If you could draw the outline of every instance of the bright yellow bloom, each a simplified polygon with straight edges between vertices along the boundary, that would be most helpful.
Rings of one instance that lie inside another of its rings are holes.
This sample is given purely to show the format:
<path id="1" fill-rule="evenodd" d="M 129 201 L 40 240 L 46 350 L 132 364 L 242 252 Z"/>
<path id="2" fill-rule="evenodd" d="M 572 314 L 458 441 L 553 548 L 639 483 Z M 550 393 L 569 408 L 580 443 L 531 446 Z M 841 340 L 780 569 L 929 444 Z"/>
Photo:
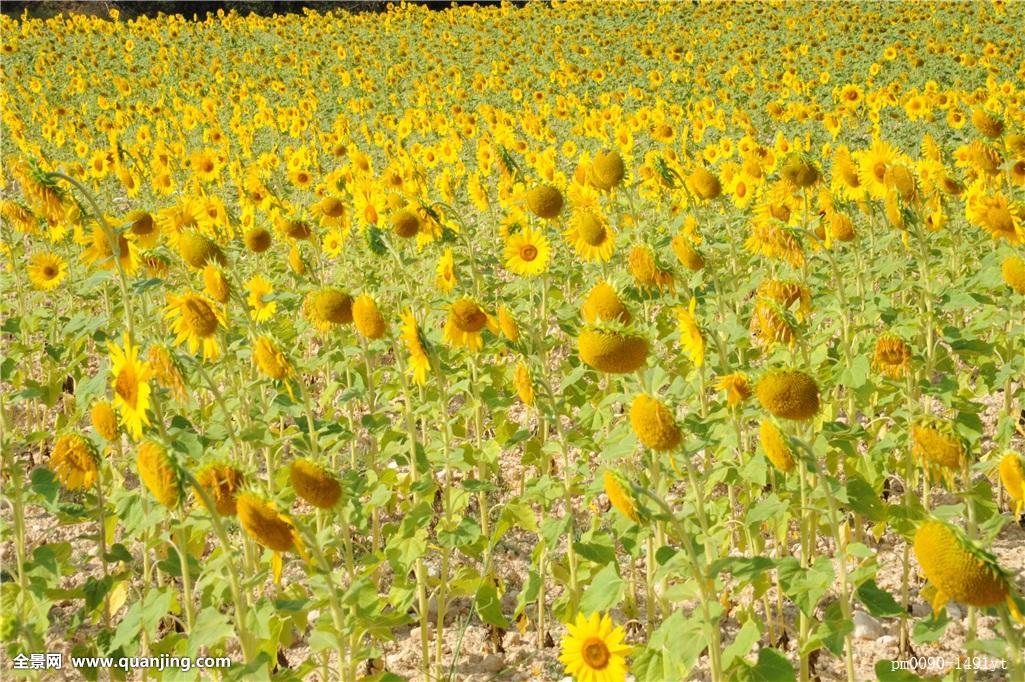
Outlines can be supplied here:
<path id="1" fill-rule="evenodd" d="M 549 241 L 543 233 L 528 226 L 510 236 L 506 241 L 504 252 L 506 268 L 512 272 L 521 276 L 532 277 L 544 272 L 546 268 L 551 252 Z"/>
<path id="2" fill-rule="evenodd" d="M 112 386 L 114 394 L 114 406 L 119 412 L 121 424 L 125 427 L 126 431 L 134 440 L 138 440 L 142 434 L 143 427 L 150 424 L 147 412 L 150 404 L 151 389 L 147 381 L 153 375 L 149 362 L 139 362 L 139 347 L 132 345 L 127 333 L 124 334 L 124 349 L 108 342 L 108 348 L 111 360 Z"/>
<path id="3" fill-rule="evenodd" d="M 595 613 L 588 617 L 578 612 L 575 623 L 567 624 L 569 635 L 562 640 L 560 660 L 566 667 L 567 673 L 573 677 L 576 682 L 624 682 L 628 669 L 626 658 L 632 651 L 632 647 L 623 643 L 625 632 L 622 627 L 615 627 L 609 615 L 602 615 Z"/>
<path id="4" fill-rule="evenodd" d="M 268 299 L 269 295 L 273 293 L 273 287 L 270 281 L 261 276 L 253 276 L 245 285 L 248 292 L 247 302 L 250 307 L 252 317 L 257 322 L 264 322 L 272 318 L 277 310 L 277 302 Z"/>
<path id="5" fill-rule="evenodd" d="M 42 252 L 34 255 L 29 259 L 28 272 L 29 280 L 36 289 L 47 291 L 57 287 L 67 275 L 67 262 L 60 256 L 51 252 Z"/>
<path id="6" fill-rule="evenodd" d="M 165 319 L 171 320 L 171 328 L 176 335 L 175 344 L 179 345 L 187 340 L 189 352 L 194 354 L 202 347 L 202 357 L 207 360 L 215 360 L 219 357 L 220 349 L 216 336 L 218 329 L 226 324 L 223 314 L 213 302 L 201 295 L 191 292 L 180 295 L 167 294 L 168 304 L 165 309 Z"/>

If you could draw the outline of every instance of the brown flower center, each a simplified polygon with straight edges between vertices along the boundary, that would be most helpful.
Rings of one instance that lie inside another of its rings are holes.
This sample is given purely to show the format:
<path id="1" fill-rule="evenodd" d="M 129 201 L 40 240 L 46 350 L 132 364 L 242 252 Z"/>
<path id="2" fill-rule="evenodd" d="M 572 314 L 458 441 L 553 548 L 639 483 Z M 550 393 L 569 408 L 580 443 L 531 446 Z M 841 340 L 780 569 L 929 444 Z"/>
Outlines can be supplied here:
<path id="1" fill-rule="evenodd" d="M 584 662 L 591 668 L 600 670 L 605 668 L 608 664 L 611 656 L 608 647 L 602 639 L 596 637 L 592 637 L 585 641 L 581 650 Z"/>
<path id="2" fill-rule="evenodd" d="M 535 260 L 538 254 L 538 250 L 534 245 L 527 244 L 520 247 L 519 255 L 522 260 L 529 262 Z"/>

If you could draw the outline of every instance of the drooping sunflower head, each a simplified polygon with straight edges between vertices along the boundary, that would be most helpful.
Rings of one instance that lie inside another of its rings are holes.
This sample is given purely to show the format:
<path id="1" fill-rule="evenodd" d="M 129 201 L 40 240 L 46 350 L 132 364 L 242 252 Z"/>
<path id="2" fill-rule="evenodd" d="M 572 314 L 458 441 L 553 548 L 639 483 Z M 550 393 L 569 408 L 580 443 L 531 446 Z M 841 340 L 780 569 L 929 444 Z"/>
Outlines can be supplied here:
<path id="1" fill-rule="evenodd" d="M 619 374 L 630 373 L 641 367 L 645 363 L 649 349 L 648 341 L 644 337 L 625 331 L 588 327 L 580 332 L 577 343 L 580 357 L 584 363 L 601 372 Z"/>
<path id="2" fill-rule="evenodd" d="M 204 292 L 217 302 L 226 304 L 230 297 L 230 287 L 224 274 L 216 265 L 209 263 L 203 269 Z"/>
<path id="3" fill-rule="evenodd" d="M 622 301 L 613 286 L 607 282 L 603 281 L 592 287 L 581 309 L 582 316 L 588 324 L 594 324 L 604 321 L 614 321 L 624 324 L 629 324 L 632 318 L 631 314 Z"/>
<path id="4" fill-rule="evenodd" d="M 888 188 L 895 191 L 904 202 L 911 202 L 917 195 L 917 181 L 908 168 L 902 164 L 892 164 L 886 168 L 884 181 Z"/>
<path id="5" fill-rule="evenodd" d="M 918 526 L 914 539 L 915 555 L 923 574 L 937 590 L 937 598 L 933 600 L 934 609 L 951 599 L 972 606 L 983 608 L 1000 605 L 1006 601 L 1010 590 L 1008 578 L 991 555 L 974 546 L 963 534 L 947 524 L 929 519 Z"/>
<path id="6" fill-rule="evenodd" d="M 325 509 L 335 506 L 341 495 L 341 485 L 327 470 L 307 459 L 297 459 L 290 465 L 289 475 L 293 488 L 298 496 L 311 505 L 318 508 Z"/>
<path id="7" fill-rule="evenodd" d="M 50 455 L 49 466 L 63 486 L 68 490 L 74 491 L 88 489 L 93 485 L 99 475 L 98 460 L 95 452 L 86 439 L 78 434 L 69 434 L 59 437 L 55 443 Z"/>
<path id="8" fill-rule="evenodd" d="M 718 177 L 703 167 L 699 166 L 687 177 L 687 184 L 691 192 L 699 198 L 703 200 L 711 200 L 719 197 L 722 193 L 722 186 Z"/>
<path id="9" fill-rule="evenodd" d="M 638 287 L 645 289 L 656 289 L 661 292 L 667 290 L 672 291 L 674 287 L 674 280 L 671 272 L 662 268 L 658 264 L 650 247 L 644 244 L 636 244 L 631 249 L 628 255 L 628 267 Z"/>
<path id="10" fill-rule="evenodd" d="M 567 624 L 569 635 L 562 640 L 559 660 L 565 665 L 567 673 L 579 682 L 617 682 L 625 679 L 627 672 L 626 658 L 632 651 L 632 647 L 624 644 L 625 632 L 621 627 L 615 627 L 610 616 L 595 613 L 588 617 L 578 612 L 575 623 Z"/>
<path id="11" fill-rule="evenodd" d="M 91 422 L 95 431 L 107 441 L 115 441 L 118 437 L 118 426 L 114 410 L 110 402 L 103 400 L 99 400 L 94 403 L 91 409 L 90 414 Z"/>
<path id="12" fill-rule="evenodd" d="M 277 552 L 287 552 L 296 547 L 296 530 L 290 519 L 279 511 L 272 503 L 251 492 L 245 492 L 237 496 L 236 505 L 239 522 L 246 533 L 262 546 Z"/>
<path id="13" fill-rule="evenodd" d="M 570 226 L 565 235 L 577 254 L 586 261 L 609 261 L 615 249 L 615 235 L 611 227 L 604 218 L 594 211 L 587 209 L 582 209 L 574 212 L 570 222 Z"/>
<path id="14" fill-rule="evenodd" d="M 292 375 L 294 371 L 288 360 L 269 337 L 261 336 L 254 341 L 252 358 L 254 364 L 263 375 L 276 380 L 283 380 Z"/>
<path id="15" fill-rule="evenodd" d="M 875 369 L 884 375 L 892 379 L 898 379 L 907 375 L 910 367 L 911 351 L 909 346 L 899 337 L 893 334 L 886 333 L 879 336 L 875 345 L 872 364 Z"/>
<path id="16" fill-rule="evenodd" d="M 325 288 L 311 294 L 311 311 L 314 321 L 320 323 L 328 325 L 338 325 L 351 323 L 353 319 L 353 298 L 347 293 L 337 288 Z"/>
<path id="17" fill-rule="evenodd" d="M 612 506 L 629 519 L 635 523 L 640 523 L 641 518 L 636 497 L 628 480 L 617 472 L 607 468 L 603 476 L 603 486 L 606 494 Z"/>
<path id="18" fill-rule="evenodd" d="M 545 220 L 550 220 L 555 218 L 561 213 L 564 202 L 562 193 L 554 187 L 549 185 L 537 185 L 527 192 L 526 199 L 528 207 L 536 216 Z"/>
<path id="19" fill-rule="evenodd" d="M 224 314 L 212 301 L 201 295 L 191 292 L 180 295 L 167 294 L 168 305 L 164 316 L 171 320 L 172 329 L 177 336 L 175 342 L 177 344 L 187 341 L 190 353 L 194 353 L 202 346 L 203 358 L 214 360 L 219 356 L 219 347 L 215 335 L 219 328 L 225 324 Z"/>
<path id="20" fill-rule="evenodd" d="M 472 299 L 464 297 L 455 301 L 450 306 L 444 330 L 444 338 L 447 343 L 456 348 L 465 348 L 474 352 L 481 350 L 483 343 L 481 333 L 489 321 L 487 313 Z"/>
<path id="21" fill-rule="evenodd" d="M 674 253 L 681 264 L 689 270 L 694 271 L 698 271 L 705 267 L 705 258 L 696 250 L 687 236 L 682 234 L 677 234 L 671 241 L 671 247 Z"/>
<path id="22" fill-rule="evenodd" d="M 625 172 L 625 167 L 623 158 L 616 150 L 598 152 L 592 160 L 588 178 L 595 187 L 607 191 L 617 186 L 622 182 Z"/>
<path id="23" fill-rule="evenodd" d="M 1010 497 L 1016 504 L 1015 511 L 1016 515 L 1020 515 L 1025 505 L 1025 462 L 1019 454 L 1008 450 L 1000 461 L 998 469 L 1001 482 Z"/>
<path id="24" fill-rule="evenodd" d="M 182 480 L 177 464 L 162 446 L 152 441 L 145 441 L 138 448 L 136 461 L 140 479 L 153 496 L 164 506 L 170 508 L 176 507 L 181 497 Z"/>
<path id="25" fill-rule="evenodd" d="M 781 472 L 788 473 L 792 470 L 795 464 L 788 439 L 771 419 L 765 419 L 760 422 L 759 429 L 759 440 L 767 458 Z"/>
<path id="26" fill-rule="evenodd" d="M 850 242 L 854 240 L 856 235 L 853 223 L 851 219 L 847 214 L 838 211 L 832 213 L 829 218 L 829 226 L 830 236 L 833 240 L 841 242 Z"/>
<path id="27" fill-rule="evenodd" d="M 237 512 L 237 498 L 245 483 L 245 478 L 242 472 L 236 467 L 230 464 L 222 462 L 215 462 L 205 466 L 198 472 L 196 479 L 198 483 L 210 497 L 214 503 L 217 513 L 227 516 L 234 516 Z"/>
<path id="28" fill-rule="evenodd" d="M 781 177 L 794 186 L 802 189 L 810 187 L 819 181 L 821 174 L 812 161 L 804 155 L 793 151 L 785 160 L 780 171 Z"/>
<path id="29" fill-rule="evenodd" d="M 193 231 L 184 231 L 178 237 L 178 250 L 184 262 L 192 268 L 199 270 L 211 262 L 223 265 L 226 260 L 223 253 L 216 243 L 208 237 Z"/>
<path id="30" fill-rule="evenodd" d="M 392 214 L 391 219 L 392 228 L 395 234 L 404 239 L 415 237 L 420 230 L 420 220 L 415 211 L 408 208 L 403 208 Z"/>
<path id="31" fill-rule="evenodd" d="M 802 371 L 782 369 L 769 371 L 760 378 L 756 386 L 756 395 L 762 407 L 776 417 L 794 420 L 806 420 L 818 414 L 820 403 L 818 385 L 812 377 Z"/>
<path id="32" fill-rule="evenodd" d="M 960 469 L 968 452 L 967 446 L 964 440 L 957 432 L 953 423 L 948 420 L 927 416 L 917 419 L 912 426 L 912 452 L 925 466 L 956 470 Z"/>
<path id="33" fill-rule="evenodd" d="M 158 384 L 169 390 L 176 399 L 183 400 L 186 395 L 184 375 L 178 362 L 167 348 L 163 346 L 152 346 L 146 358 L 152 368 L 154 376 Z"/>
<path id="34" fill-rule="evenodd" d="M 1001 268 L 1002 279 L 1006 285 L 1016 292 L 1021 294 L 1025 294 L 1025 261 L 1020 257 L 1011 255 L 1005 258 L 1002 263 Z"/>
<path id="35" fill-rule="evenodd" d="M 976 129 L 983 135 L 990 138 L 997 138 L 1001 136 L 1004 130 L 1004 124 L 1002 120 L 986 111 L 984 108 L 979 107 L 973 111 L 971 120 Z"/>
<path id="36" fill-rule="evenodd" d="M 634 432 L 640 442 L 645 446 L 657 452 L 670 451 L 675 449 L 679 444 L 682 438 L 681 432 L 672 413 L 663 403 L 653 396 L 646 394 L 638 394 L 633 401 L 630 410 L 630 421 Z"/>
<path id="37" fill-rule="evenodd" d="M 369 294 L 362 294 L 355 299 L 352 306 L 353 321 L 358 333 L 369 339 L 381 339 L 387 331 L 387 325 L 374 299 Z"/>
<path id="38" fill-rule="evenodd" d="M 261 253 L 266 251 L 270 248 L 272 241 L 272 236 L 270 231 L 263 227 L 253 227 L 246 232 L 244 236 L 244 242 L 247 248 L 254 253 Z"/>
<path id="39" fill-rule="evenodd" d="M 758 346 L 770 347 L 778 343 L 789 345 L 793 344 L 797 337 L 797 321 L 793 315 L 776 301 L 770 298 L 761 297 L 756 300 L 749 325 L 750 333 Z"/>
<path id="40" fill-rule="evenodd" d="M 524 362 L 520 361 L 516 365 L 513 376 L 513 385 L 520 400 L 527 406 L 533 406 L 535 399 L 534 389 L 529 370 Z"/>
<path id="41" fill-rule="evenodd" d="M 279 222 L 277 227 L 280 233 L 291 239 L 299 241 L 311 239 L 312 233 L 312 229 L 308 223 L 299 219 L 284 219 Z"/>
<path id="42" fill-rule="evenodd" d="M 426 377 L 430 367 L 430 358 L 427 352 L 426 344 L 421 334 L 411 309 L 401 314 L 401 337 L 410 355 L 408 373 L 417 385 L 423 385 L 426 381 Z"/>
<path id="43" fill-rule="evenodd" d="M 748 379 L 743 373 L 736 372 L 722 376 L 716 381 L 716 389 L 726 391 L 727 395 L 727 404 L 732 407 L 739 405 L 750 397 L 752 392 Z"/>

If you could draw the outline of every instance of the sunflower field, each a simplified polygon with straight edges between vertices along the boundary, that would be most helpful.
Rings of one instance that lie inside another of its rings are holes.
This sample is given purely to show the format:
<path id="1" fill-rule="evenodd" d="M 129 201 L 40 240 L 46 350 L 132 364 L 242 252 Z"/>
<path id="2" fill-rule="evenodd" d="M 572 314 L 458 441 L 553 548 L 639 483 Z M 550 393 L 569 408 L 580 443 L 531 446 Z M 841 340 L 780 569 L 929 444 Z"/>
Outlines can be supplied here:
<path id="1" fill-rule="evenodd" d="M 269 15 L 156 13 L 127 20 L 117 12 L 1 18 L 0 293 L 2 486 L 1 669 L 5 679 L 171 680 L 574 680 L 578 682 L 1025 680 L 1025 42 L 1025 3 L 600 3 L 555 2 L 484 7 L 402 5 Z"/>

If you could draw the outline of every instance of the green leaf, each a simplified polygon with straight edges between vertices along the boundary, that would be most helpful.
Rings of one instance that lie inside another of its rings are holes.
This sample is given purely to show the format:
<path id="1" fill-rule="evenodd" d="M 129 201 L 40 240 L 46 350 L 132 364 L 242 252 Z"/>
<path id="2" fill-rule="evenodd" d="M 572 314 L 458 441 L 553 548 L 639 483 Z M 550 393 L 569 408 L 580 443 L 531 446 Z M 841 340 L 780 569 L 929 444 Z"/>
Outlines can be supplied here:
<path id="1" fill-rule="evenodd" d="M 788 557 L 782 560 L 778 566 L 779 578 L 784 591 L 805 614 L 812 616 L 815 608 L 821 598 L 833 583 L 835 577 L 831 560 L 827 557 L 819 556 L 812 567 L 803 570 L 796 558 Z"/>
<path id="2" fill-rule="evenodd" d="M 900 605 L 890 593 L 878 587 L 874 580 L 870 579 L 858 588 L 857 593 L 858 598 L 866 607 L 870 614 L 878 618 L 900 616 L 903 610 Z"/>
<path id="3" fill-rule="evenodd" d="M 756 664 L 752 666 L 748 664 L 737 673 L 734 679 L 738 682 L 796 682 L 796 677 L 794 668 L 784 654 L 773 648 L 766 647 L 759 651 Z"/>
<path id="4" fill-rule="evenodd" d="M 615 549 L 609 546 L 595 543 L 586 543 L 578 542 L 573 545 L 574 551 L 580 556 L 588 560 L 603 566 L 616 560 Z"/>
<path id="5" fill-rule="evenodd" d="M 939 616 L 934 613 L 927 619 L 916 622 L 912 632 L 912 641 L 917 644 L 923 644 L 935 642 L 942 636 L 950 620 L 945 609 L 941 609 Z"/>
<path id="6" fill-rule="evenodd" d="M 478 614 L 485 622 L 502 629 L 509 629 L 510 623 L 502 612 L 500 595 L 498 594 L 497 589 L 490 580 L 485 580 L 476 591 L 475 600 L 475 608 Z"/>
<path id="7" fill-rule="evenodd" d="M 716 561 L 712 566 L 711 572 L 716 575 L 725 572 L 731 573 L 737 580 L 753 580 L 776 565 L 773 559 L 760 557 L 729 557 Z"/>
<path id="8" fill-rule="evenodd" d="M 721 663 L 724 669 L 729 667 L 733 663 L 734 659 L 743 658 L 747 653 L 751 651 L 752 646 L 759 640 L 761 633 L 759 626 L 754 621 L 748 620 L 742 627 L 731 644 L 725 648 L 722 654 Z"/>
<path id="9" fill-rule="evenodd" d="M 234 630 L 227 617 L 211 605 L 203 609 L 197 616 L 188 637 L 187 655 L 193 657 L 197 655 L 202 647 L 214 647 L 218 645 L 226 638 L 233 634 Z"/>
<path id="10" fill-rule="evenodd" d="M 864 516 L 874 523 L 883 522 L 886 518 L 886 506 L 871 485 L 860 476 L 852 476 L 848 482 L 846 488 L 849 504 L 852 510 Z"/>
<path id="11" fill-rule="evenodd" d="M 581 598 L 580 609 L 584 614 L 607 611 L 615 605 L 622 599 L 625 583 L 619 575 L 615 563 L 610 563 L 598 573 Z"/>

